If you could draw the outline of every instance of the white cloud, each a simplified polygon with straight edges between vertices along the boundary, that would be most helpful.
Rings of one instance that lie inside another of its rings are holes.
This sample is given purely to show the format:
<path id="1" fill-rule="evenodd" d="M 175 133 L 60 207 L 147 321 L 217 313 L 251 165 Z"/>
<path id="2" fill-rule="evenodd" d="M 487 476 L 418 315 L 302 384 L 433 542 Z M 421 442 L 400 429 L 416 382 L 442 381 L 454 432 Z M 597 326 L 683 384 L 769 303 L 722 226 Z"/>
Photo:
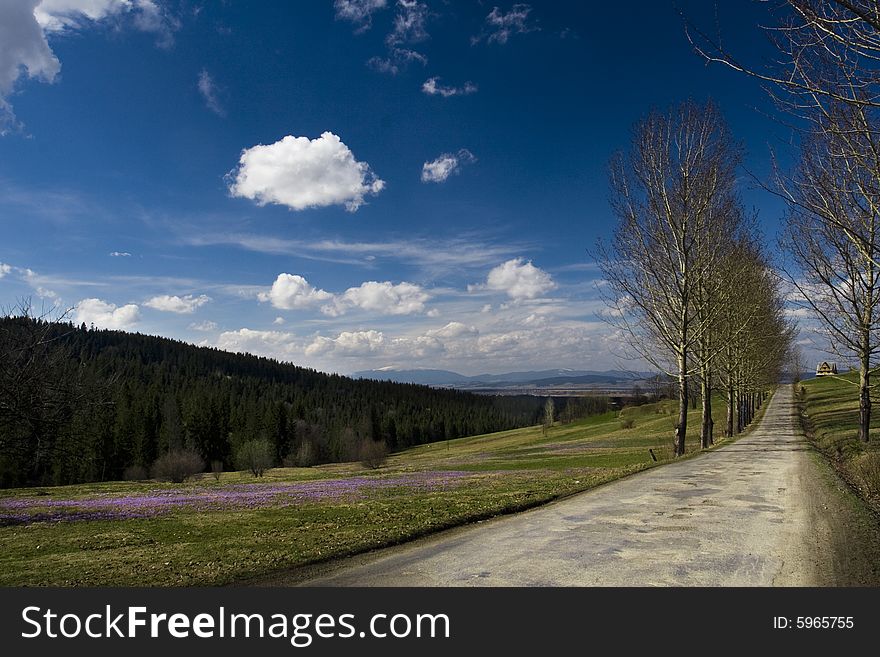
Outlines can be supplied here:
<path id="1" fill-rule="evenodd" d="M 8 274 L 12 272 L 12 266 L 5 263 L 0 262 L 0 279 L 1 279 Z"/>
<path id="2" fill-rule="evenodd" d="M 219 328 L 217 323 L 210 321 L 206 320 L 201 322 L 195 323 L 191 323 L 188 327 L 189 329 L 202 332 L 211 332 L 215 331 Z"/>
<path id="3" fill-rule="evenodd" d="M 134 0 L 133 4 L 137 10 L 133 16 L 133 21 L 136 28 L 144 32 L 154 33 L 157 37 L 156 45 L 163 48 L 170 48 L 174 42 L 173 32 L 180 28 L 180 23 L 178 19 L 170 14 L 155 0 Z"/>
<path id="4" fill-rule="evenodd" d="M 69 31 L 85 29 L 98 22 L 115 17 L 129 16 L 135 29 L 157 34 L 157 45 L 164 47 L 173 44 L 173 33 L 179 26 L 179 22 L 171 16 L 154 0 L 1 0 L 0 5 L 0 136 L 20 127 L 8 99 L 21 76 L 53 83 L 61 68 L 61 64 L 49 45 L 47 35 L 62 35 Z"/>
<path id="5" fill-rule="evenodd" d="M 62 66 L 50 48 L 42 29 L 33 13 L 40 0 L 6 0 L 0 3 L 0 135 L 4 135 L 18 126 L 12 108 L 7 99 L 12 92 L 15 84 L 21 75 L 53 83 Z"/>
<path id="6" fill-rule="evenodd" d="M 445 338 L 453 338 L 465 335 L 475 335 L 479 333 L 478 329 L 473 326 L 469 326 L 457 321 L 453 321 L 438 329 L 434 329 L 426 331 L 426 336 L 430 337 Z"/>
<path id="7" fill-rule="evenodd" d="M 528 21 L 532 8 L 529 4 L 518 3 L 513 5 L 506 14 L 497 6 L 486 16 L 486 27 L 480 35 L 471 38 L 471 43 L 476 44 L 485 38 L 489 43 L 505 44 L 513 34 L 522 34 L 537 31 L 538 27 Z"/>
<path id="8" fill-rule="evenodd" d="M 128 0 L 42 0 L 35 9 L 33 13 L 40 26 L 47 32 L 58 32 L 86 27 L 89 22 L 96 22 L 131 9 L 133 3 Z"/>
<path id="9" fill-rule="evenodd" d="M 356 32 L 361 32 L 370 28 L 372 20 L 372 14 L 387 7 L 387 0 L 334 0 L 334 5 L 337 20 L 346 20 L 354 23 L 357 27 Z"/>
<path id="10" fill-rule="evenodd" d="M 423 66 L 427 64 L 427 57 L 421 53 L 410 49 L 394 47 L 390 49 L 390 54 L 386 57 L 374 56 L 367 61 L 367 66 L 378 72 L 394 75 L 407 68 L 410 63 L 415 62 L 420 62 Z"/>
<path id="11" fill-rule="evenodd" d="M 395 284 L 389 281 L 382 282 L 368 281 L 356 287 L 351 287 L 339 295 L 314 287 L 302 276 L 283 273 L 278 275 L 271 288 L 258 294 L 259 301 L 271 303 L 273 307 L 286 310 L 305 309 L 322 304 L 321 310 L 324 314 L 335 317 L 342 315 L 354 308 L 386 315 L 403 315 L 423 312 L 431 295 L 423 290 L 420 286 L 406 282 Z"/>
<path id="12" fill-rule="evenodd" d="M 45 32 L 54 33 L 87 28 L 89 24 L 116 17 L 128 16 L 136 30 L 156 34 L 159 47 L 170 47 L 173 43 L 173 32 L 180 27 L 179 21 L 167 12 L 163 6 L 155 0 L 43 0 L 33 13 Z"/>
<path id="13" fill-rule="evenodd" d="M 109 254 L 112 257 L 131 257 L 132 253 L 126 252 L 114 251 Z"/>
<path id="14" fill-rule="evenodd" d="M 526 326 L 542 326 L 546 325 L 548 321 L 548 317 L 546 315 L 537 313 L 533 313 L 522 320 L 522 324 Z"/>
<path id="15" fill-rule="evenodd" d="M 429 37 L 426 29 L 426 25 L 429 15 L 429 10 L 427 5 L 417 0 L 397 0 L 397 13 L 394 18 L 392 31 L 386 36 L 386 43 L 390 46 L 401 44 L 421 42 Z"/>
<path id="16" fill-rule="evenodd" d="M 455 153 L 443 153 L 433 160 L 429 162 L 425 162 L 422 169 L 421 178 L 422 182 L 443 183 L 450 175 L 458 173 L 463 165 L 474 163 L 476 159 L 471 152 L 466 149 L 462 149 Z"/>
<path id="17" fill-rule="evenodd" d="M 365 196 L 378 194 L 385 187 L 385 182 L 375 176 L 367 163 L 357 161 L 347 146 L 333 133 L 325 132 L 318 138 L 287 136 L 271 145 L 258 145 L 242 151 L 238 168 L 228 174 L 231 181 L 229 188 L 232 195 L 253 200 L 260 205 L 271 203 L 282 205 L 295 210 L 344 204 L 348 211 L 355 212 L 365 201 Z"/>
<path id="18" fill-rule="evenodd" d="M 285 319 L 281 316 L 277 316 L 273 321 L 274 326 L 275 325 L 282 325 L 285 323 Z"/>
<path id="19" fill-rule="evenodd" d="M 52 290 L 38 285 L 35 289 L 36 292 L 39 297 L 44 298 L 50 299 L 54 301 L 60 301 L 61 298 L 59 294 Z"/>
<path id="20" fill-rule="evenodd" d="M 331 353 L 343 356 L 363 356 L 377 352 L 386 344 L 384 333 L 374 330 L 365 331 L 343 331 L 335 338 L 320 336 L 316 337 L 305 349 L 305 354 L 309 356 L 322 355 Z"/>
<path id="21" fill-rule="evenodd" d="M 455 96 L 472 94 L 478 92 L 478 86 L 474 83 L 470 81 L 466 81 L 462 86 L 457 87 L 440 84 L 440 78 L 435 76 L 430 78 L 423 83 L 422 88 L 422 92 L 428 95 L 439 95 L 445 98 Z"/>
<path id="22" fill-rule="evenodd" d="M 258 293 L 258 299 L 262 302 L 270 302 L 274 308 L 289 310 L 307 308 L 333 299 L 334 297 L 331 293 L 315 288 L 302 276 L 285 273 L 280 273 L 269 291 Z"/>
<path id="23" fill-rule="evenodd" d="M 100 328 L 124 330 L 130 328 L 139 321 L 140 315 L 138 306 L 134 304 L 128 304 L 120 307 L 96 298 L 88 298 L 81 301 L 75 306 L 74 320 L 76 324 L 84 323 L 88 325 L 94 325 Z"/>
<path id="24" fill-rule="evenodd" d="M 170 312 L 180 314 L 192 314 L 195 310 L 211 301 L 211 298 L 203 294 L 197 297 L 192 295 L 181 296 L 171 295 L 161 295 L 153 297 L 146 301 L 144 305 L 163 312 Z"/>
<path id="25" fill-rule="evenodd" d="M 470 287 L 471 290 L 482 289 L 505 292 L 510 298 L 516 300 L 533 299 L 555 288 L 556 284 L 548 273 L 533 265 L 531 261 L 526 261 L 522 258 L 515 258 L 493 268 L 490 272 L 484 285 Z"/>
<path id="26" fill-rule="evenodd" d="M 207 108 L 219 116 L 224 117 L 226 114 L 225 110 L 220 102 L 218 95 L 218 89 L 213 79 L 204 68 L 200 73 L 198 78 L 197 87 L 204 100 Z"/>
<path id="27" fill-rule="evenodd" d="M 272 331 L 259 331 L 246 328 L 242 328 L 237 331 L 225 331 L 218 336 L 216 346 L 220 349 L 234 352 L 247 353 L 275 358 L 281 360 L 290 360 L 296 362 L 297 356 L 301 355 L 301 348 L 294 334 L 286 332 Z"/>
<path id="28" fill-rule="evenodd" d="M 387 315 L 405 315 L 423 312 L 425 308 L 425 304 L 431 297 L 422 287 L 405 281 L 395 285 L 389 281 L 381 282 L 369 281 L 363 283 L 358 287 L 350 288 L 334 299 L 333 303 L 323 307 L 322 311 L 326 314 L 336 316 L 343 314 L 350 308 L 358 308 Z"/>

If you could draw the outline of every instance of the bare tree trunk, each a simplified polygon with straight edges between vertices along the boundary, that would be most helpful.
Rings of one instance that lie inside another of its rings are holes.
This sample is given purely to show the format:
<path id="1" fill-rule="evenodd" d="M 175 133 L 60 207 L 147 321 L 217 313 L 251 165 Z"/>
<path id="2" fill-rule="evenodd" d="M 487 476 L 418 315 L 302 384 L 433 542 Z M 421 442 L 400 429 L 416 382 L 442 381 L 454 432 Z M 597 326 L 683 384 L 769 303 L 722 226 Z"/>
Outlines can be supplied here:
<path id="1" fill-rule="evenodd" d="M 701 447 L 704 449 L 708 448 L 713 442 L 713 422 L 712 415 L 711 394 L 712 390 L 711 385 L 711 375 L 707 368 L 704 368 L 701 384 L 702 406 L 701 431 Z"/>
<path id="2" fill-rule="evenodd" d="M 675 430 L 674 439 L 674 456 L 682 456 L 685 452 L 685 439 L 687 427 L 688 403 L 687 359 L 687 352 L 681 351 L 678 356 L 679 374 L 679 412 L 678 423 Z"/>
<path id="3" fill-rule="evenodd" d="M 734 436 L 734 431 L 735 427 L 734 423 L 735 407 L 736 403 L 735 396 L 735 392 L 732 383 L 729 383 L 727 390 L 726 421 L 726 428 L 725 435 L 729 438 Z"/>
<path id="4" fill-rule="evenodd" d="M 868 443 L 870 439 L 871 404 L 870 393 L 870 367 L 868 350 L 866 349 L 862 357 L 859 384 L 859 438 L 861 442 Z"/>
<path id="5" fill-rule="evenodd" d="M 739 390 L 736 394 L 737 402 L 737 421 L 736 432 L 737 434 L 741 433 L 744 427 L 744 416 L 745 418 L 744 407 L 743 394 Z"/>

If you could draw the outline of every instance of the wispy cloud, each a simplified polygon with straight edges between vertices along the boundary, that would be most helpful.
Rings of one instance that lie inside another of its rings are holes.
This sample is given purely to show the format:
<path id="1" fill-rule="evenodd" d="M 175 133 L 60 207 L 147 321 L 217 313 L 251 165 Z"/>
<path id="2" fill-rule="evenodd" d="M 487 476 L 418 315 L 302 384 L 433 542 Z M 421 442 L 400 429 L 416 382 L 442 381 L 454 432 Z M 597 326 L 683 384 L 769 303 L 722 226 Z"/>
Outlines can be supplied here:
<path id="1" fill-rule="evenodd" d="M 430 78 L 423 83 L 422 88 L 422 92 L 428 95 L 438 95 L 445 98 L 456 96 L 469 95 L 478 92 L 478 87 L 474 82 L 467 81 L 461 86 L 457 87 L 453 86 L 443 85 L 440 82 L 440 78 L 435 76 Z"/>
<path id="2" fill-rule="evenodd" d="M 450 270 L 466 267 L 483 267 L 491 265 L 513 254 L 534 248 L 524 243 L 492 243 L 480 240 L 478 236 L 465 236 L 448 240 L 439 239 L 417 238 L 402 240 L 356 242 L 331 239 L 308 241 L 240 233 L 195 234 L 182 239 L 184 244 L 194 246 L 215 246 L 232 245 L 251 251 L 276 255 L 285 255 L 330 262 L 371 266 L 379 259 L 387 259 L 409 265 Z"/>
<path id="3" fill-rule="evenodd" d="M 533 8 L 529 4 L 519 3 L 514 5 L 506 12 L 502 11 L 499 7 L 495 6 L 485 19 L 485 27 L 481 33 L 471 38 L 471 43 L 475 45 L 484 39 L 488 43 L 506 44 L 512 35 L 529 33 L 540 29 L 531 21 L 529 16 Z"/>
<path id="4" fill-rule="evenodd" d="M 54 189 L 43 187 L 28 187 L 6 180 L 0 179 L 0 207 L 13 208 L 18 211 L 27 213 L 31 217 L 43 219 L 53 222 L 63 223 L 82 216 L 94 217 L 105 213 L 105 211 L 89 200 L 79 192 L 62 189 Z"/>
<path id="5" fill-rule="evenodd" d="M 430 13 L 427 5 L 417 0 L 397 0 L 397 12 L 394 19 L 392 30 L 386 37 L 386 43 L 393 47 L 402 44 L 409 44 L 421 42 L 428 38 L 426 26 Z"/>
<path id="6" fill-rule="evenodd" d="M 198 78 L 197 87 L 208 109 L 221 117 L 226 117 L 226 112 L 219 99 L 218 93 L 219 93 L 217 85 L 207 70 L 203 69 L 200 73 Z"/>
<path id="7" fill-rule="evenodd" d="M 447 180 L 450 175 L 456 174 L 460 171 L 462 166 L 475 162 L 476 158 L 471 152 L 466 149 L 461 149 L 456 153 L 446 153 L 442 154 L 433 160 L 423 164 L 421 176 L 422 182 L 426 182 L 441 183 Z"/>
<path id="8" fill-rule="evenodd" d="M 334 0 L 335 15 L 337 20 L 345 20 L 354 24 L 356 28 L 355 33 L 366 31 L 371 27 L 373 14 L 387 7 L 387 0 Z"/>
<path id="9" fill-rule="evenodd" d="M 417 62 L 423 65 L 427 64 L 427 57 L 423 54 L 414 50 L 403 48 L 391 48 L 387 57 L 374 56 L 367 61 L 367 66 L 375 71 L 392 75 L 396 75 L 401 71 L 406 69 L 410 63 Z"/>

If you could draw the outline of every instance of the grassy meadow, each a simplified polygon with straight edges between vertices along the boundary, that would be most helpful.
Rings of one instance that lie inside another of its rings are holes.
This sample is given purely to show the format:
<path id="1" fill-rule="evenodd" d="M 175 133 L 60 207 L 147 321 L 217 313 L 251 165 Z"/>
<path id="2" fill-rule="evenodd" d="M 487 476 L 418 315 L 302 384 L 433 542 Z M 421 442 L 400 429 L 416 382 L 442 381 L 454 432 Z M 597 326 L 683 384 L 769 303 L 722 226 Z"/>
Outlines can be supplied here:
<path id="1" fill-rule="evenodd" d="M 823 377 L 803 381 L 800 385 L 803 390 L 799 397 L 808 433 L 814 443 L 834 464 L 840 474 L 857 489 L 875 511 L 880 512 L 880 404 L 876 397 L 872 397 L 873 407 L 869 445 L 865 445 L 858 440 L 858 375 L 854 372 L 837 377 Z"/>
<path id="2" fill-rule="evenodd" d="M 357 463 L 333 464 L 308 468 L 276 468 L 259 479 L 242 472 L 207 474 L 181 485 L 152 481 L 102 483 L 46 488 L 0 490 L 0 585 L 82 586 L 87 585 L 149 586 L 223 585 L 402 542 L 446 528 L 534 506 L 654 466 L 649 449 L 662 461 L 670 459 L 675 402 L 663 401 L 550 428 L 545 436 L 540 426 L 423 445 L 390 456 L 384 466 L 373 471 Z M 689 420 L 688 447 L 698 451 L 699 410 L 692 410 Z M 723 403 L 718 399 L 715 413 L 723 415 Z"/>

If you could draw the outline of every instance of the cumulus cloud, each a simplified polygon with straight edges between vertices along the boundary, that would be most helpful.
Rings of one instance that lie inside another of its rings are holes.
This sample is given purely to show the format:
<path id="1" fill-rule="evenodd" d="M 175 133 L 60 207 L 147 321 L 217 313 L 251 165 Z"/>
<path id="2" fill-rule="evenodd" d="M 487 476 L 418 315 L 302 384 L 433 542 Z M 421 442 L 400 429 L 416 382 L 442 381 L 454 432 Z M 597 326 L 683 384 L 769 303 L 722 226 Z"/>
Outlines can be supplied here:
<path id="1" fill-rule="evenodd" d="M 5 263 L 0 262 L 0 280 L 12 271 L 12 266 Z"/>
<path id="2" fill-rule="evenodd" d="M 387 6 L 387 0 L 334 0 L 334 7 L 337 20 L 346 20 L 352 22 L 356 27 L 356 32 L 362 32 L 371 28 L 373 12 L 374 13 L 383 9 Z"/>
<path id="3" fill-rule="evenodd" d="M 84 323 L 88 325 L 94 325 L 100 328 L 122 330 L 130 328 L 139 321 L 140 315 L 138 306 L 134 304 L 129 304 L 119 307 L 114 304 L 95 298 L 88 298 L 81 301 L 75 306 L 74 319 L 76 324 Z"/>
<path id="4" fill-rule="evenodd" d="M 324 313 L 333 316 L 344 314 L 349 308 L 358 308 L 387 315 L 405 315 L 423 312 L 425 308 L 425 303 L 430 299 L 430 295 L 420 286 L 406 282 L 394 284 L 389 281 L 381 282 L 369 281 L 363 283 L 358 287 L 350 288 L 334 299 L 333 303 L 321 308 Z"/>
<path id="5" fill-rule="evenodd" d="M 422 88 L 422 92 L 428 95 L 439 95 L 445 98 L 456 96 L 472 94 L 478 92 L 478 86 L 474 83 L 470 81 L 466 81 L 463 85 L 459 87 L 444 85 L 440 84 L 440 78 L 436 76 L 430 78 L 423 83 Z"/>
<path id="6" fill-rule="evenodd" d="M 204 294 L 199 296 L 187 295 L 182 297 L 174 295 L 161 295 L 153 297 L 145 302 L 144 305 L 163 312 L 170 312 L 178 314 L 193 314 L 195 310 L 211 301 L 211 298 Z"/>
<path id="7" fill-rule="evenodd" d="M 131 257 L 132 253 L 126 252 L 114 251 L 109 254 L 112 257 Z"/>
<path id="8" fill-rule="evenodd" d="M 485 284 L 478 286 L 469 286 L 470 290 L 486 289 L 496 291 L 505 292 L 511 299 L 518 300 L 533 299 L 555 288 L 556 284 L 548 273 L 522 258 L 514 258 L 492 269 L 489 273 Z"/>
<path id="9" fill-rule="evenodd" d="M 219 334 L 216 345 L 219 349 L 241 353 L 247 353 L 275 358 L 281 360 L 291 360 L 295 362 L 302 352 L 301 348 L 294 334 L 286 332 L 272 331 L 262 331 L 243 328 L 236 331 L 226 331 Z"/>
<path id="10" fill-rule="evenodd" d="M 12 92 L 15 84 L 21 75 L 51 83 L 60 71 L 61 65 L 49 46 L 42 28 L 33 12 L 41 0 L 17 0 L 12 2 L 0 2 L 0 135 L 4 135 L 18 126 L 12 107 L 7 98 Z"/>
<path id="11" fill-rule="evenodd" d="M 315 288 L 302 276 L 285 273 L 280 273 L 268 292 L 262 292 L 258 294 L 258 299 L 262 302 L 270 302 L 276 308 L 290 310 L 307 308 L 334 299 L 334 294 Z"/>
<path id="12" fill-rule="evenodd" d="M 443 153 L 433 160 L 429 162 L 425 162 L 422 169 L 421 178 L 422 182 L 428 182 L 441 183 L 447 180 L 450 175 L 458 173 L 462 166 L 475 162 L 476 159 L 471 152 L 466 149 L 461 149 L 456 153 Z"/>
<path id="13" fill-rule="evenodd" d="M 432 297 L 418 285 L 406 282 L 395 284 L 389 281 L 382 282 L 368 281 L 356 287 L 352 287 L 340 294 L 336 294 L 316 288 L 300 275 L 283 273 L 278 276 L 269 290 L 261 292 L 257 295 L 260 302 L 270 302 L 273 307 L 286 310 L 305 309 L 321 305 L 321 312 L 334 317 L 342 315 L 355 308 L 385 315 L 405 315 L 424 311 L 426 302 Z"/>
<path id="14" fill-rule="evenodd" d="M 285 319 L 281 316 L 277 316 L 273 321 L 274 326 L 275 325 L 282 325 L 285 323 Z"/>
<path id="15" fill-rule="evenodd" d="M 204 332 L 211 332 L 215 331 L 219 328 L 217 323 L 210 321 L 206 320 L 201 322 L 195 323 L 191 323 L 188 328 L 195 331 Z"/>
<path id="16" fill-rule="evenodd" d="M 538 27 L 529 21 L 529 15 L 533 8 L 527 4 L 520 3 L 513 5 L 509 11 L 505 13 L 497 6 L 487 15 L 483 32 L 470 40 L 472 44 L 478 43 L 484 39 L 489 43 L 505 44 L 513 34 L 522 34 L 537 31 Z"/>
<path id="17" fill-rule="evenodd" d="M 415 43 L 428 39 L 426 24 L 430 14 L 427 5 L 417 0 L 397 0 L 397 12 L 394 19 L 392 30 L 386 37 L 386 43 L 390 46 Z"/>
<path id="18" fill-rule="evenodd" d="M 204 68 L 199 75 L 197 83 L 197 87 L 205 103 L 209 110 L 222 117 L 226 115 L 225 111 L 219 99 L 217 86 L 213 79 Z"/>
<path id="19" fill-rule="evenodd" d="M 385 187 L 385 182 L 374 175 L 367 163 L 357 161 L 351 151 L 338 136 L 330 132 L 325 132 L 318 138 L 286 136 L 279 141 L 268 145 L 258 145 L 242 151 L 238 168 L 228 174 L 230 192 L 233 196 L 251 199 L 261 205 L 272 203 L 286 206 L 293 211 L 342 204 L 352 213 L 365 203 L 365 196 L 378 194 Z"/>
<path id="20" fill-rule="evenodd" d="M 129 17 L 135 29 L 156 34 L 158 46 L 170 46 L 173 41 L 173 33 L 179 26 L 178 21 L 170 15 L 154 0 L 5 0 L 0 3 L 0 136 L 20 128 L 8 99 L 21 76 L 50 83 L 54 82 L 61 68 L 61 64 L 47 41 L 47 35 L 59 36 L 71 31 L 84 29 L 101 21 L 116 17 Z"/>
<path id="21" fill-rule="evenodd" d="M 309 356 L 322 355 L 331 353 L 344 356 L 363 356 L 377 352 L 386 344 L 384 333 L 374 330 L 342 332 L 335 338 L 330 338 L 323 336 L 316 337 L 305 349 L 305 354 Z"/>

